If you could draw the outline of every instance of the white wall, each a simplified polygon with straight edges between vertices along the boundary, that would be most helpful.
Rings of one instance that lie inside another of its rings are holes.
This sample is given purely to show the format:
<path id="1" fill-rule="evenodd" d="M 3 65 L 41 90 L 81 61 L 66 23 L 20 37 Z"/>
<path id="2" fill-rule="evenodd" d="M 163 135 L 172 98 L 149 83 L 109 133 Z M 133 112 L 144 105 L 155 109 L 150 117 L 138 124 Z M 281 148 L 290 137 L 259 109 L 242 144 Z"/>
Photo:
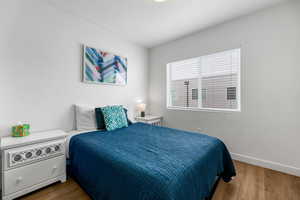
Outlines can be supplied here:
<path id="1" fill-rule="evenodd" d="M 293 1 L 289 3 L 284 4 L 220 25 L 216 26 L 189 36 L 151 49 L 150 54 L 150 75 L 149 98 L 152 113 L 159 113 L 163 114 L 166 126 L 195 131 L 199 128 L 205 133 L 221 138 L 233 153 L 234 158 L 294 174 L 300 175 L 300 64 L 300 1 Z M 241 106 L 242 112 L 199 112 L 166 110 L 166 64 L 173 61 L 195 57 L 229 49 L 237 48 L 242 47 L 241 92 Z"/>
<path id="2" fill-rule="evenodd" d="M 117 104 L 122 104 L 129 107 L 132 116 L 136 98 L 147 99 L 147 78 L 148 50 L 124 40 L 119 39 L 122 34 L 114 35 L 92 24 L 73 15 L 58 9 L 40 0 L 9 0 L 0 2 L 0 111 L 0 134 L 5 135 L 9 134 L 11 126 L 20 121 L 28 121 L 32 126 L 32 131 L 60 128 L 66 130 L 72 129 L 74 124 L 72 104 L 77 103 L 94 105 Z M 81 82 L 82 43 L 128 57 L 128 86 L 112 86 L 85 84 Z"/>

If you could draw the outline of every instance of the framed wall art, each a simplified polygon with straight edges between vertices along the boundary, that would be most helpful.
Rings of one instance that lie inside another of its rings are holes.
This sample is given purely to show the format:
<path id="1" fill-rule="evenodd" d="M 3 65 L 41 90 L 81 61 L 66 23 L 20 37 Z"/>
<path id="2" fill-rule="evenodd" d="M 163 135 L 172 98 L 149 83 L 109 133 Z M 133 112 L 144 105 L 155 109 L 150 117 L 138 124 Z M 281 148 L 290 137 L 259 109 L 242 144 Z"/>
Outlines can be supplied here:
<path id="1" fill-rule="evenodd" d="M 100 84 L 123 85 L 127 85 L 127 69 L 128 65 L 127 62 L 127 58 L 95 48 L 84 45 L 83 56 L 83 82 L 90 83 Z"/>

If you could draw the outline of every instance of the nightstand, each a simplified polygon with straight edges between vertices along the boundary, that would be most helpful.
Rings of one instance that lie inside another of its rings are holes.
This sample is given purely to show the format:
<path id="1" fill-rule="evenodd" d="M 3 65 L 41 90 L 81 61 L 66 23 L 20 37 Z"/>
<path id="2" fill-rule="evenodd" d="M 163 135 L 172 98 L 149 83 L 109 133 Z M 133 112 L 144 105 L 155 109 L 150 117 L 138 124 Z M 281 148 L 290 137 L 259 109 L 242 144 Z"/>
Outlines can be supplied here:
<path id="1" fill-rule="evenodd" d="M 31 135 L 23 137 L 1 137 L 1 194 L 2 200 L 11 200 L 40 188 L 58 181 L 65 182 L 66 180 L 66 167 L 65 146 L 65 142 L 67 134 L 64 132 L 59 130 L 50 131 L 37 133 L 32 133 Z"/>
<path id="2" fill-rule="evenodd" d="M 141 122 L 146 123 L 157 126 L 162 126 L 162 121 L 163 117 L 161 116 L 146 115 L 145 117 L 135 117 L 135 119 L 137 122 Z"/>

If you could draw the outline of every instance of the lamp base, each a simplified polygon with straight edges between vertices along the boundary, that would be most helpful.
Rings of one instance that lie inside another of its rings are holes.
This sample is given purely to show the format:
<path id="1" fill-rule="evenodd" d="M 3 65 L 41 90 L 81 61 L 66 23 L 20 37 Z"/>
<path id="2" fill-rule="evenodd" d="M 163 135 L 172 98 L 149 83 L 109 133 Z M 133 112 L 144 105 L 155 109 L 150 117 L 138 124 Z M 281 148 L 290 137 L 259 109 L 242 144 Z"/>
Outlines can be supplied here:
<path id="1" fill-rule="evenodd" d="M 143 110 L 141 113 L 141 117 L 145 117 L 145 112 Z"/>

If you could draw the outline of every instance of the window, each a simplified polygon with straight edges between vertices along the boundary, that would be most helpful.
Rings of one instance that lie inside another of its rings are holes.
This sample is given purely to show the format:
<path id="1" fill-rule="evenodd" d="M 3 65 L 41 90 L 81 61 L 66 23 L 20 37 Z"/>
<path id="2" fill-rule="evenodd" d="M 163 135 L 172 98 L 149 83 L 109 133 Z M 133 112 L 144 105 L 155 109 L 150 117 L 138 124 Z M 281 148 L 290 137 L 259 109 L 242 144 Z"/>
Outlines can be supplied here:
<path id="1" fill-rule="evenodd" d="M 240 111 L 240 48 L 227 51 L 176 62 L 170 63 L 167 66 L 167 107 L 174 109 L 184 109 L 199 110 L 203 109 L 208 110 L 221 110 Z"/>
<path id="2" fill-rule="evenodd" d="M 192 100 L 198 100 L 198 89 L 192 89 Z"/>
<path id="3" fill-rule="evenodd" d="M 236 100 L 236 87 L 228 87 L 227 90 L 227 100 Z"/>
<path id="4" fill-rule="evenodd" d="M 205 102 L 207 98 L 207 89 L 206 88 L 202 88 L 202 102 Z"/>

